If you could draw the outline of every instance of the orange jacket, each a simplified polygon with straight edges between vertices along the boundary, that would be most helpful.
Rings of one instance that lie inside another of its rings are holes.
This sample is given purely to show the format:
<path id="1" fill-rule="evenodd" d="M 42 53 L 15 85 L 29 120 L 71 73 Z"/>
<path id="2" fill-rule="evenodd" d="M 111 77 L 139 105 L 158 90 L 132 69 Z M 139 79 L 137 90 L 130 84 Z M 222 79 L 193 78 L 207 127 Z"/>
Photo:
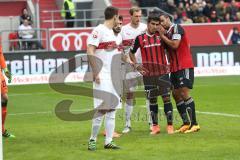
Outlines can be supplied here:
<path id="1" fill-rule="evenodd" d="M 2 47 L 0 45 L 0 67 L 1 69 L 5 69 L 7 67 L 6 64 L 4 56 L 2 51 Z"/>

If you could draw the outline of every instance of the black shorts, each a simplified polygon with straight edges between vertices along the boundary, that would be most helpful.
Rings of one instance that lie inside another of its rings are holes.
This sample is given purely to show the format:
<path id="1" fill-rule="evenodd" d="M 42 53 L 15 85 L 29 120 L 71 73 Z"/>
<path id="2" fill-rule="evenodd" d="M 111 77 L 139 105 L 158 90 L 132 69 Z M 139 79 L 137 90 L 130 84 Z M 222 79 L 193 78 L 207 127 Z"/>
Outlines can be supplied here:
<path id="1" fill-rule="evenodd" d="M 171 88 L 171 84 L 170 79 L 168 74 L 164 74 L 166 75 L 156 76 L 143 76 L 143 80 L 146 93 L 147 98 L 154 98 L 158 96 L 169 96 L 170 94 Z"/>
<path id="2" fill-rule="evenodd" d="M 190 68 L 186 69 L 180 70 L 176 72 L 172 72 L 170 77 L 172 85 L 174 86 L 174 89 L 183 88 L 181 87 L 186 87 L 190 89 L 194 88 L 193 87 L 194 79 L 194 70 L 193 68 Z"/>

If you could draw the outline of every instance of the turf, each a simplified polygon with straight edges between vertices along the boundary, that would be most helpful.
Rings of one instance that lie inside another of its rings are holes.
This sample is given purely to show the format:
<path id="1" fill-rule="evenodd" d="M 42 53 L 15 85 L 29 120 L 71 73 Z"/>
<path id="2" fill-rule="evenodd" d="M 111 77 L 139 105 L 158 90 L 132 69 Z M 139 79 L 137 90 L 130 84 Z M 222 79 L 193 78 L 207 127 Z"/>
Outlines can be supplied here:
<path id="1" fill-rule="evenodd" d="M 56 104 L 62 100 L 67 99 L 73 100 L 73 107 L 71 108 L 74 113 L 78 113 L 92 108 L 92 99 L 81 96 L 60 94 L 51 89 L 48 85 L 36 85 L 14 86 L 9 86 L 9 114 L 6 126 L 17 137 L 14 139 L 3 139 L 4 143 L 4 160 L 74 160 L 78 159 L 83 160 L 120 160 L 124 159 L 133 160 L 156 160 L 154 159 L 171 160 L 181 159 L 188 160 L 204 160 L 208 159 L 215 160 L 240 160 L 240 100 L 239 96 L 240 86 L 240 76 L 231 76 L 227 77 L 208 77 L 196 78 L 194 88 L 192 94 L 196 102 L 196 109 L 202 113 L 198 113 L 198 120 L 201 126 L 201 131 L 195 134 L 181 134 L 167 135 L 165 129 L 166 123 L 165 119 L 161 115 L 161 134 L 154 136 L 150 136 L 146 116 L 146 110 L 144 107 L 145 98 L 137 98 L 137 104 L 134 110 L 133 121 L 132 120 L 133 131 L 129 134 L 115 140 L 117 144 L 121 146 L 122 150 L 114 151 L 103 150 L 104 137 L 99 135 L 97 146 L 97 151 L 91 152 L 87 150 L 87 145 L 90 134 L 91 125 L 91 121 L 71 122 L 63 121 L 56 117 L 54 112 Z M 121 131 L 124 124 L 123 110 L 119 110 L 117 116 L 116 130 Z M 179 126 L 181 122 L 175 110 L 175 127 Z M 234 114 L 235 118 L 227 115 L 211 115 L 216 112 L 226 114 Z"/>

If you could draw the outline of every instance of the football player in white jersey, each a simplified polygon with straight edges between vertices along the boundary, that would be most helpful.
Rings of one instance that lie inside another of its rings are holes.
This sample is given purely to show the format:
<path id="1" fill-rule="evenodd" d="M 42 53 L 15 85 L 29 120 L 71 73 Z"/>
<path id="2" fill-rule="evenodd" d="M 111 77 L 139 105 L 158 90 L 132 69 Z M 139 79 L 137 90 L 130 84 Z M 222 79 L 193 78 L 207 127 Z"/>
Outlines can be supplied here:
<path id="1" fill-rule="evenodd" d="M 116 38 L 116 44 L 119 46 L 123 45 L 122 44 L 122 37 L 120 33 L 122 28 L 123 22 L 123 16 L 119 15 L 119 17 L 118 21 L 117 26 L 116 25 L 113 29 L 114 34 Z M 118 138 L 122 135 L 116 132 L 114 132 L 113 136 L 114 138 Z M 122 49 L 119 50 L 120 54 L 122 54 Z M 106 131 L 103 132 L 104 136 L 106 136 Z M 120 82 L 122 80 L 121 78 Z M 122 88 L 122 86 L 119 87 Z M 121 94 L 122 96 L 122 93 Z"/>
<path id="2" fill-rule="evenodd" d="M 94 103 L 95 113 L 93 119 L 91 136 L 88 145 L 88 150 L 92 151 L 96 150 L 96 142 L 98 133 L 101 126 L 104 115 L 105 115 L 105 126 L 106 134 L 104 148 L 107 149 L 120 149 L 113 141 L 113 135 L 115 127 L 115 116 L 116 110 L 121 104 L 120 97 L 115 88 L 112 82 L 111 72 L 112 66 L 112 61 L 114 57 L 118 54 L 120 54 L 114 33 L 112 28 L 117 25 L 118 19 L 118 9 L 114 7 L 107 7 L 104 12 L 105 18 L 104 23 L 99 25 L 93 30 L 91 35 L 88 38 L 88 45 L 87 49 L 88 59 L 90 63 L 92 69 L 93 75 L 93 87 Z M 120 69 L 120 62 L 119 67 Z"/>
<path id="3" fill-rule="evenodd" d="M 129 11 L 131 18 L 131 22 L 122 27 L 121 35 L 122 35 L 124 51 L 125 54 L 128 54 L 131 47 L 136 37 L 141 34 L 145 32 L 147 28 L 146 24 L 140 22 L 141 20 L 142 12 L 140 8 L 136 7 L 132 7 Z M 131 115 L 133 110 L 134 102 L 134 95 L 133 93 L 137 84 L 137 77 L 141 76 L 141 75 L 136 73 L 133 77 L 129 76 L 127 76 L 127 72 L 129 72 L 133 69 L 127 67 L 130 65 L 123 65 L 122 67 L 124 79 L 128 79 L 132 78 L 134 80 L 126 80 L 124 84 L 124 88 L 126 93 L 125 114 L 125 126 L 122 132 L 122 133 L 126 133 L 130 132 L 131 128 Z M 138 50 L 136 54 L 139 62 L 141 61 L 141 57 L 140 50 Z"/>

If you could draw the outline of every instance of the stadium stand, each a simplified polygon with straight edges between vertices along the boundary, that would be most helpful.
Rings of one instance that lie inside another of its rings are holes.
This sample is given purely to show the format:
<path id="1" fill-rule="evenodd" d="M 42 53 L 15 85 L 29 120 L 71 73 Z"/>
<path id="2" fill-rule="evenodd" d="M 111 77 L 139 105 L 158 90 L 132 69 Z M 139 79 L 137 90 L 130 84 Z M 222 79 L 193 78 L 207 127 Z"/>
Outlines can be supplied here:
<path id="1" fill-rule="evenodd" d="M 44 11 L 59 10 L 59 9 L 56 3 L 56 0 L 41 0 L 39 1 L 40 13 L 40 18 L 41 22 L 40 24 L 41 28 L 51 28 L 52 25 L 49 21 L 48 23 L 42 22 L 45 20 L 52 19 L 52 15 L 54 20 L 62 20 L 61 16 L 59 12 L 53 12 L 53 15 L 50 14 L 52 13 L 46 12 L 42 12 Z M 56 28 L 60 28 L 64 27 L 64 23 L 62 22 L 54 22 L 54 27 Z"/>
<path id="2" fill-rule="evenodd" d="M 235 0 L 181 0 L 147 0 L 149 1 L 143 0 L 135 0 L 137 1 L 139 6 L 142 7 L 158 7 L 173 15 L 175 19 L 175 23 L 190 23 L 191 21 L 194 23 L 221 22 L 227 22 L 240 21 L 240 3 Z"/>
<path id="3" fill-rule="evenodd" d="M 26 1 L 22 0 L 24 1 L 0 1 L 0 16 L 19 16 L 21 13 L 23 8 L 26 7 L 27 4 Z M 14 7 L 12 7 L 13 5 L 14 3 Z"/>
<path id="4" fill-rule="evenodd" d="M 1 23 L 0 27 L 0 31 L 9 30 L 15 30 L 18 28 L 19 24 L 19 16 L 21 15 L 22 11 L 22 9 L 27 7 L 27 0 L 1 0 L 0 3 L 0 19 Z M 13 33 L 2 33 L 1 36 L 3 42 L 7 40 L 15 40 L 17 35 L 16 36 L 16 32 L 11 32 Z M 8 45 L 3 45 L 3 49 L 5 50 L 9 48 L 16 48 L 16 42 L 10 42 L 10 44 Z"/>
<path id="5" fill-rule="evenodd" d="M 132 3 L 128 0 L 121 0 L 123 1 L 116 0 L 112 0 L 112 6 L 114 6 L 118 8 L 120 8 L 120 10 L 119 14 L 123 16 L 124 17 L 129 17 L 129 8 L 133 7 L 132 6 Z M 124 18 L 123 22 L 125 25 L 128 21 L 129 23 L 129 20 L 125 18 Z"/>

